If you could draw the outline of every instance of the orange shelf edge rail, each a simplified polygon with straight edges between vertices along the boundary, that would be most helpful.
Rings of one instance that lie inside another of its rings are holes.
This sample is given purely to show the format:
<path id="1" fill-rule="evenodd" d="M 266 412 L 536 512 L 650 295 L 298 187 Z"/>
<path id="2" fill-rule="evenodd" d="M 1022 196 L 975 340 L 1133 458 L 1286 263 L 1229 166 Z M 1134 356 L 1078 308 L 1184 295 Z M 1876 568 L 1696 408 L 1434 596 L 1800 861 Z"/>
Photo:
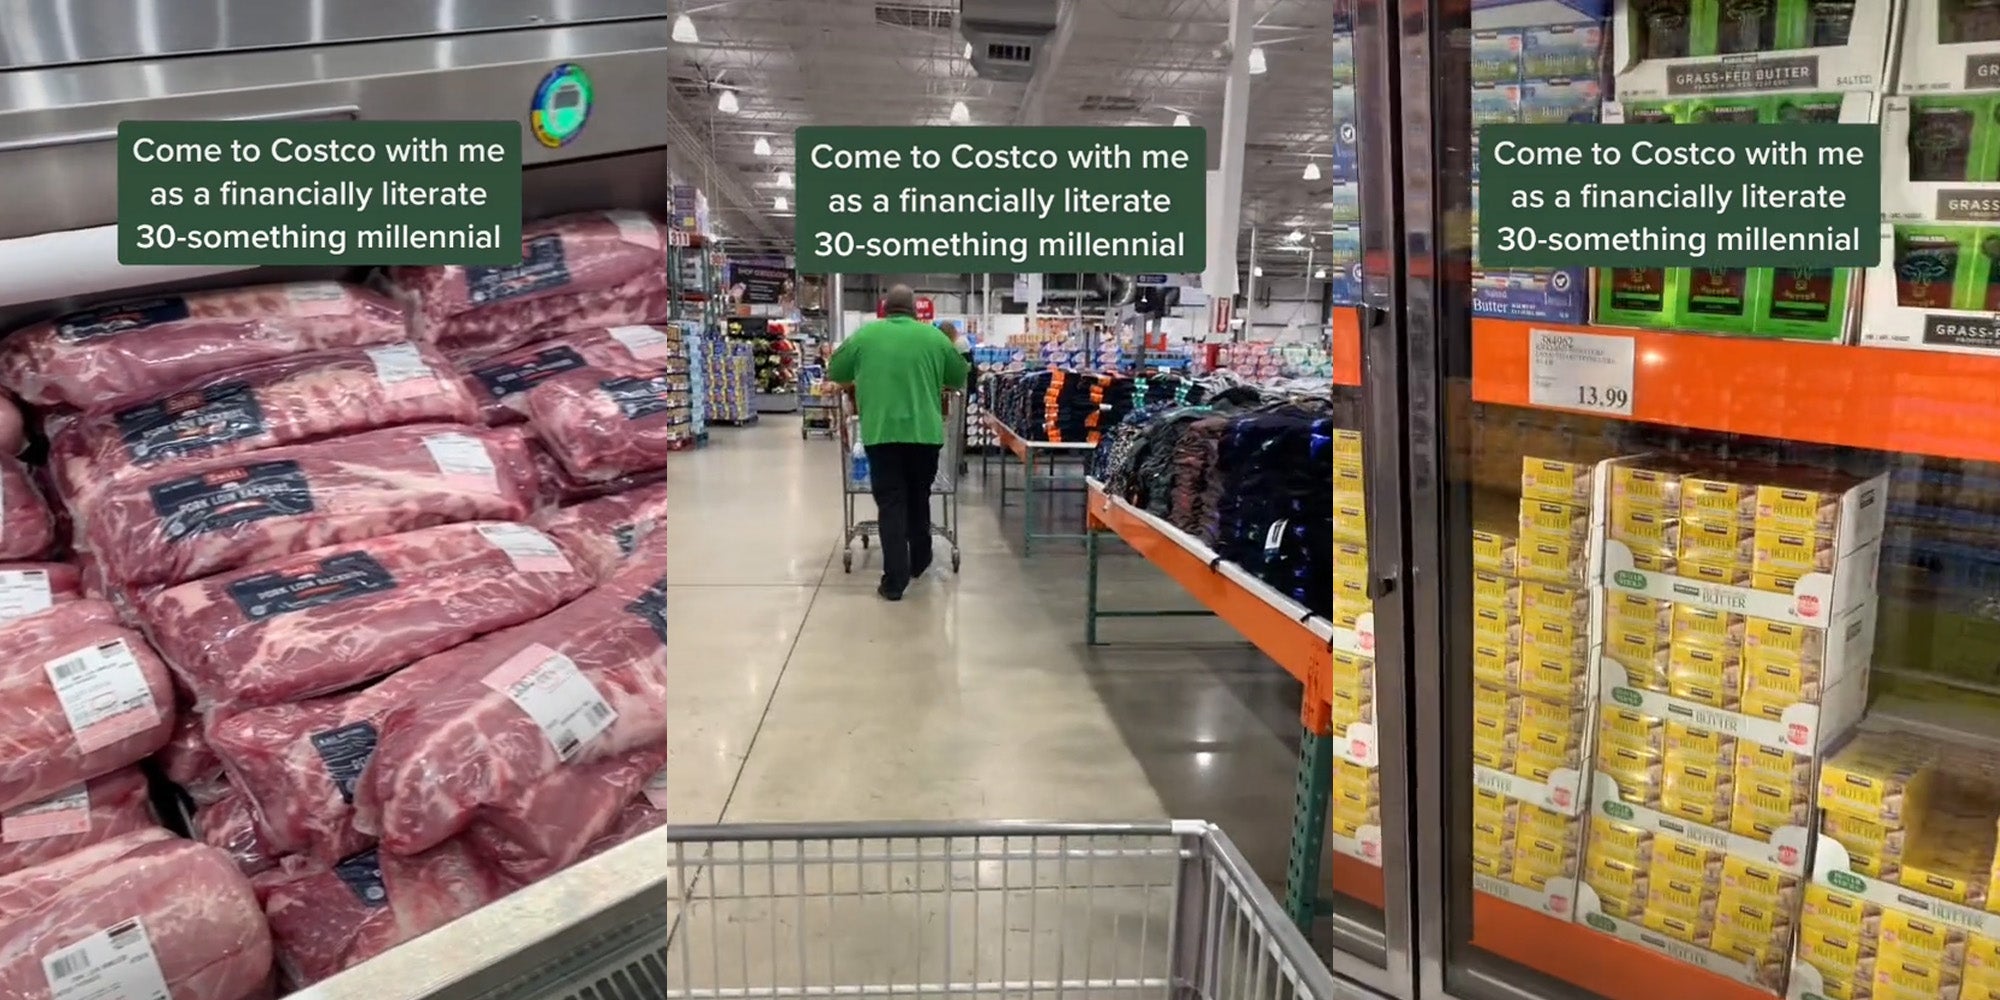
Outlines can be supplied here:
<path id="1" fill-rule="evenodd" d="M 1473 892 L 1473 946 L 1612 1000 L 1695 1000 L 1774 1000 L 1772 993 L 1715 974 L 1635 944 L 1615 938 L 1578 923 L 1565 922 L 1483 893 Z"/>

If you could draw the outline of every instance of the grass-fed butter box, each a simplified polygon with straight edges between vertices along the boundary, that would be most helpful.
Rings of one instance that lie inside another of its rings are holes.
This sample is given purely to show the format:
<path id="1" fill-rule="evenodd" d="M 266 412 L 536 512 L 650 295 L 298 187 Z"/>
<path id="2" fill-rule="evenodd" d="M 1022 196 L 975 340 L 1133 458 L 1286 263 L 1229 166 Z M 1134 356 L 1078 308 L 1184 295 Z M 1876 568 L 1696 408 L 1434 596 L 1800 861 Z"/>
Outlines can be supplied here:
<path id="1" fill-rule="evenodd" d="M 1898 93 L 1909 94 L 2000 89 L 2000 36 L 1992 31 L 1993 16 L 1989 5 L 1958 0 L 1903 0 L 1901 61 L 1897 84 Z"/>
<path id="2" fill-rule="evenodd" d="M 1617 0 L 1614 9 L 1613 69 L 1620 98 L 1653 98 L 1809 91 L 1879 91 L 1886 84 L 1890 43 L 1895 34 L 1897 0 L 1850 3 L 1812 3 L 1784 0 L 1751 3 L 1708 0 Z"/>

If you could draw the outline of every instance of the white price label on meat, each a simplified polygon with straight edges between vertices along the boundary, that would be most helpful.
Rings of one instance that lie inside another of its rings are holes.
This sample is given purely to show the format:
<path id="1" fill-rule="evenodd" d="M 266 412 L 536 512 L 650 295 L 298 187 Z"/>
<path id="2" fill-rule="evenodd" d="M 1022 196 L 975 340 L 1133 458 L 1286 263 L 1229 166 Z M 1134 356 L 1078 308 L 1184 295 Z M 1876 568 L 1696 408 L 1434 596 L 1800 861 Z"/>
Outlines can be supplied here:
<path id="1" fill-rule="evenodd" d="M 657 810 L 665 811 L 668 807 L 668 770 L 664 765 L 660 770 L 650 777 L 643 787 L 643 793 L 648 802 Z"/>
<path id="2" fill-rule="evenodd" d="M 637 360 L 665 360 L 670 354 L 670 340 L 663 331 L 649 326 L 626 326 L 613 328 L 608 331 L 613 338 L 618 340 Z"/>
<path id="3" fill-rule="evenodd" d="M 483 442 L 464 434 L 446 433 L 425 436 L 424 442 L 438 468 L 450 483 L 460 488 L 492 493 L 499 493 L 499 482 L 495 462 Z"/>
<path id="4" fill-rule="evenodd" d="M 616 210 L 605 213 L 618 229 L 622 238 L 627 242 L 658 249 L 662 249 L 659 225 L 643 213 L 626 210 Z"/>
<path id="5" fill-rule="evenodd" d="M 123 638 L 81 649 L 46 663 L 45 668 L 82 752 L 90 753 L 158 725 L 162 720 L 149 683 L 136 657 Z"/>
<path id="6" fill-rule="evenodd" d="M 44 570 L 0 570 L 0 622 L 27 616 L 49 608 L 53 603 L 53 594 L 48 572 Z"/>
<path id="7" fill-rule="evenodd" d="M 1635 347 L 1631 336 L 1586 334 L 1535 330 L 1531 332 L 1530 385 L 1529 402 L 1535 406 L 1628 416 L 1633 414 Z"/>
<path id="8" fill-rule="evenodd" d="M 398 344 L 367 349 L 367 353 L 375 367 L 377 380 L 397 398 L 426 395 L 439 390 L 438 375 L 424 360 L 414 344 Z"/>
<path id="9" fill-rule="evenodd" d="M 545 646 L 533 643 L 490 672 L 483 681 L 490 688 L 505 694 L 535 722 L 563 761 L 570 761 L 589 742 L 608 728 L 617 715 L 570 658 Z"/>
<path id="10" fill-rule="evenodd" d="M 490 542 L 507 554 L 518 569 L 524 572 L 573 572 L 574 568 L 561 549 L 550 537 L 533 528 L 516 524 L 489 523 L 480 525 L 477 530 Z"/>
<path id="11" fill-rule="evenodd" d="M 55 837 L 87 834 L 90 830 L 90 805 L 87 786 L 80 785 L 42 801 L 12 809 L 0 815 L 0 843 L 18 843 Z"/>
<path id="12" fill-rule="evenodd" d="M 173 1000 L 144 924 L 136 917 L 44 956 L 42 962 L 49 986 L 49 1000 Z"/>
<path id="13" fill-rule="evenodd" d="M 346 299 L 346 291 L 339 283 L 329 281 L 293 283 L 285 286 L 285 292 L 293 315 L 301 317 L 327 315 L 340 312 Z"/>

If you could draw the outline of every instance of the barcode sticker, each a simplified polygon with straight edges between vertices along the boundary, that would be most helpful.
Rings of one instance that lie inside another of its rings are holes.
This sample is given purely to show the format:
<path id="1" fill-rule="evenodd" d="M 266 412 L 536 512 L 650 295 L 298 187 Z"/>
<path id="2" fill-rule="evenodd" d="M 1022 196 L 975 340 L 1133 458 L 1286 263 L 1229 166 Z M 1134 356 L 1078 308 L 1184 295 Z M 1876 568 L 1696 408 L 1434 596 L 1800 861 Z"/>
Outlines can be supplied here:
<path id="1" fill-rule="evenodd" d="M 483 442 L 464 434 L 445 433 L 428 435 L 424 439 L 424 444 L 446 481 L 456 488 L 489 493 L 500 493 L 496 464 Z"/>
<path id="2" fill-rule="evenodd" d="M 49 984 L 49 1000 L 173 1000 L 144 925 L 135 917 L 47 955 L 41 960 Z"/>
<path id="3" fill-rule="evenodd" d="M 668 787 L 668 772 L 667 767 L 663 765 L 661 769 L 649 778 L 643 787 L 643 794 L 650 804 L 657 810 L 665 811 L 668 807 L 667 793 Z"/>
<path id="4" fill-rule="evenodd" d="M 571 761 L 583 747 L 609 727 L 617 715 L 570 658 L 543 645 L 533 643 L 490 672 L 483 681 L 491 689 L 505 694 L 539 726 L 562 761 Z"/>
<path id="5" fill-rule="evenodd" d="M 479 525 L 477 530 L 490 542 L 507 554 L 518 569 L 524 572 L 574 572 L 574 568 L 561 549 L 550 537 L 531 527 L 515 524 L 491 523 Z"/>
<path id="6" fill-rule="evenodd" d="M 616 339 L 638 360 L 664 360 L 669 356 L 671 344 L 666 334 L 657 328 L 646 326 L 625 326 L 612 328 L 608 332 Z"/>
<path id="7" fill-rule="evenodd" d="M 53 603 L 53 594 L 48 571 L 36 569 L 0 571 L 0 622 L 27 616 L 49 608 Z"/>
<path id="8" fill-rule="evenodd" d="M 42 801 L 8 810 L 0 816 L 0 843 L 19 843 L 56 837 L 88 834 L 90 830 L 90 803 L 86 785 L 77 786 Z"/>
<path id="9" fill-rule="evenodd" d="M 626 210 L 618 210 L 605 213 L 610 220 L 618 229 L 621 236 L 625 241 L 652 248 L 664 250 L 660 229 L 657 223 L 643 213 Z"/>
<path id="10" fill-rule="evenodd" d="M 425 361 L 414 344 L 398 344 L 367 349 L 367 354 L 375 365 L 377 379 L 394 399 L 405 399 L 433 394 L 441 390 L 438 375 Z"/>
<path id="11" fill-rule="evenodd" d="M 343 286 L 335 281 L 291 283 L 285 286 L 285 293 L 290 306 L 290 313 L 296 317 L 311 317 L 338 314 L 345 309 L 347 294 Z"/>
<path id="12" fill-rule="evenodd" d="M 162 718 L 146 675 L 124 638 L 88 647 L 48 662 L 45 668 L 82 753 L 93 752 L 159 725 Z"/>

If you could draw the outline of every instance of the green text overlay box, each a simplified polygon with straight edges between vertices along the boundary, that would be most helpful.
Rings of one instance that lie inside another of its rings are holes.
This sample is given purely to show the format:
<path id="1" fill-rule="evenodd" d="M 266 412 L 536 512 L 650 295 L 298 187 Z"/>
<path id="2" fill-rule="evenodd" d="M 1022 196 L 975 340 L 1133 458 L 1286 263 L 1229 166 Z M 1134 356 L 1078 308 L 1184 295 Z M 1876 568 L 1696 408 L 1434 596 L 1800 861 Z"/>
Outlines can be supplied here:
<path id="1" fill-rule="evenodd" d="M 1478 258 L 1485 267 L 1866 267 L 1879 259 L 1880 187 L 1879 134 L 1873 125 L 1716 123 L 1661 125 L 1491 125 L 1480 128 Z"/>
<path id="2" fill-rule="evenodd" d="M 126 264 L 273 265 L 512 264 L 521 261 L 521 125 L 510 121 L 261 122 L 127 121 L 118 128 L 119 259 Z"/>
<path id="3" fill-rule="evenodd" d="M 1205 129 L 1190 127 L 809 127 L 796 130 L 796 255 L 799 269 L 807 273 L 1201 271 L 1205 266 Z"/>

